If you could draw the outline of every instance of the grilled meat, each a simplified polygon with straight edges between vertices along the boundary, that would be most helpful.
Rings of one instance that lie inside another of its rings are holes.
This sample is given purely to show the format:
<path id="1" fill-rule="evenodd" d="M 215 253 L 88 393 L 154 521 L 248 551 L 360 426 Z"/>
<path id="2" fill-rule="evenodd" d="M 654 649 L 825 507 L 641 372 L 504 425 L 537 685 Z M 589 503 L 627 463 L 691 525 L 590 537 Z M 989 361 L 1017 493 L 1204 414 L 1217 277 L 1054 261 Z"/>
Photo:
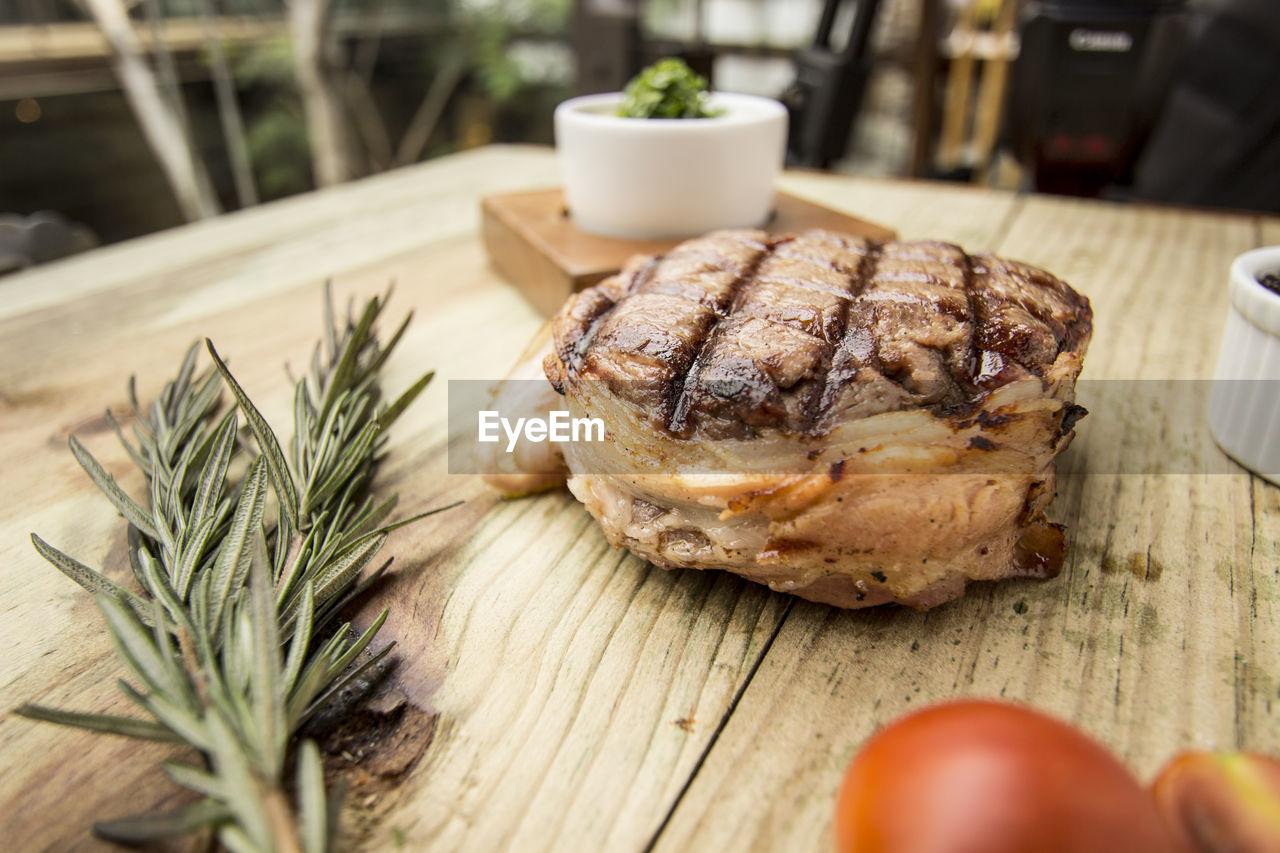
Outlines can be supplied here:
<path id="1" fill-rule="evenodd" d="M 1063 556 L 1063 533 L 1042 515 L 1054 492 L 1054 457 L 1067 445 L 1081 410 L 1074 406 L 1074 383 L 1092 330 L 1088 300 L 1043 270 L 937 242 L 874 242 L 820 230 L 787 237 L 744 230 L 719 232 L 682 244 L 665 256 L 634 258 L 620 273 L 570 298 L 555 319 L 544 372 L 573 415 L 601 417 L 609 427 L 609 441 L 564 446 L 570 489 L 601 524 L 610 540 L 663 567 L 721 568 L 813 600 L 854 608 L 893 601 L 926 608 L 961 595 L 967 580 L 1056 575 Z"/>

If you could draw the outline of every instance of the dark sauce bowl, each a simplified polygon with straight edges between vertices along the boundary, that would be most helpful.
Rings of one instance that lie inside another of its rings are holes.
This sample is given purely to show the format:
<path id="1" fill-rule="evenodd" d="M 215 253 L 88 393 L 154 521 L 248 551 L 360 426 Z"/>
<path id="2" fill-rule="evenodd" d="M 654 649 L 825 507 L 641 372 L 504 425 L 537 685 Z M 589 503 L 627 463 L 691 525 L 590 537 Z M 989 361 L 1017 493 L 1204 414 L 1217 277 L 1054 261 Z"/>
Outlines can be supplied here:
<path id="1" fill-rule="evenodd" d="M 1280 292 L 1273 288 L 1271 276 L 1280 276 L 1280 245 L 1247 251 L 1233 262 L 1230 274 L 1230 306 L 1210 398 L 1209 421 L 1215 440 L 1228 455 L 1250 470 L 1273 483 L 1280 485 Z"/>

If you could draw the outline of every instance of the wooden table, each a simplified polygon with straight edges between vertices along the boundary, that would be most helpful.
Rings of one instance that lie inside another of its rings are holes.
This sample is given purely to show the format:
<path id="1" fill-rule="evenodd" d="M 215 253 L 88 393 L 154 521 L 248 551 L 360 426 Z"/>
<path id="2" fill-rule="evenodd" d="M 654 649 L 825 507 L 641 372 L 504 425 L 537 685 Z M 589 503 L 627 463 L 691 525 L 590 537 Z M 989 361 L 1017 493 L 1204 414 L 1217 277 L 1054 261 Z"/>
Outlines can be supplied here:
<path id="1" fill-rule="evenodd" d="M 587 514 L 564 492 L 503 503 L 472 478 L 446 474 L 446 384 L 438 381 L 395 428 L 383 487 L 400 491 L 405 514 L 461 496 L 466 505 L 392 536 L 399 571 L 381 597 L 394 605 L 384 636 L 400 642 L 395 684 L 368 716 L 389 734 L 356 754 L 353 833 L 370 848 L 550 851 L 823 850 L 828 841 L 831 804 L 843 766 L 877 725 L 921 705 L 960 694 L 1018 698 L 1084 726 L 1147 777 L 1178 748 L 1238 746 L 1280 752 L 1279 490 L 1246 473 L 1064 477 L 1050 515 L 1069 524 L 1071 553 L 1059 579 L 974 586 L 963 600 L 925 614 L 892 608 L 850 613 L 789 598 L 718 573 L 664 572 L 609 547 Z M 541 318 L 489 269 L 475 233 L 481 195 L 554 184 L 558 174 L 550 151 L 496 146 L 119 245 L 0 282 L 0 556 L 0 806 L 7 850 L 91 848 L 90 819 L 136 812 L 172 795 L 153 765 L 167 751 L 32 723 L 6 713 L 20 701 L 124 712 L 114 662 L 91 600 L 31 550 L 32 530 L 85 562 L 126 576 L 123 525 L 65 449 L 73 432 L 133 491 L 141 484 L 100 417 L 104 408 L 123 411 L 126 376 L 137 370 L 141 395 L 154 395 L 192 339 L 210 335 L 269 419 L 286 431 L 291 398 L 282 363 L 302 364 L 321 325 L 321 281 L 333 275 L 338 295 L 368 296 L 395 278 L 394 307 L 417 315 L 386 379 L 395 390 L 429 366 L 444 379 L 501 377 Z M 1098 321 L 1085 375 L 1094 378 L 1203 378 L 1211 376 L 1226 308 L 1226 267 L 1238 252 L 1280 240 L 1280 219 L 1016 195 L 962 187 L 788 173 L 785 189 L 897 228 L 904 237 L 939 237 L 1048 266 L 1092 298 Z M 1086 419 L 1072 454 L 1095 453 Z"/>

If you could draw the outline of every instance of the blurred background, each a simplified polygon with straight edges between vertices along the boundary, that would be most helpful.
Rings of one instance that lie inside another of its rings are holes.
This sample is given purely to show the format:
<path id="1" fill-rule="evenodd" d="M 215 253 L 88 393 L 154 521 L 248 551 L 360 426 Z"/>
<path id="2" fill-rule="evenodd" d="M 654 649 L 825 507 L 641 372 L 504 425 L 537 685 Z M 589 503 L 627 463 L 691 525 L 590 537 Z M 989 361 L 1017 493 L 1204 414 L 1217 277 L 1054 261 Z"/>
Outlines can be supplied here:
<path id="1" fill-rule="evenodd" d="M 88 248 L 493 142 L 551 144 L 553 106 L 573 94 L 617 90 L 644 65 L 662 56 L 682 56 L 718 89 L 780 97 L 791 111 L 790 165 L 889 177 L 936 179 L 1085 196 L 1280 212 L 1280 0 L 0 0 L 0 274 Z"/>

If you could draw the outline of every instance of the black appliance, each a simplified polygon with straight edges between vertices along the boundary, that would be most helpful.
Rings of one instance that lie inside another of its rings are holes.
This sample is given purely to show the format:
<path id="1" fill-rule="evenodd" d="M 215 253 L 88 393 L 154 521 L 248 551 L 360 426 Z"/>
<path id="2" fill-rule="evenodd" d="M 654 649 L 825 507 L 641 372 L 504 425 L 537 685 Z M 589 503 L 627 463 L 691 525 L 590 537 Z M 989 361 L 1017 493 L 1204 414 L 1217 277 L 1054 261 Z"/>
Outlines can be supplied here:
<path id="1" fill-rule="evenodd" d="M 842 43 L 833 38 L 838 13 L 849 4 L 838 0 L 826 0 L 812 45 L 798 51 L 795 58 L 796 79 L 779 97 L 789 111 L 788 162 L 793 165 L 827 169 L 845 153 L 856 117 L 860 110 L 871 67 L 870 39 L 881 0 L 854 0 L 853 12 L 847 16 L 848 28 Z"/>
<path id="2" fill-rule="evenodd" d="M 1129 183 L 1136 160 L 1156 120 L 1187 42 L 1186 0 L 1034 0 L 1024 8 L 1019 27 L 1021 47 L 1013 72 L 1007 126 L 1011 149 L 1029 173 L 1035 190 L 1076 195 L 1096 195 L 1109 185 Z"/>
<path id="3" fill-rule="evenodd" d="M 571 41 L 576 67 L 575 92 L 580 95 L 619 91 L 640 70 L 642 61 L 641 0 L 575 0 L 570 19 Z"/>
<path id="4" fill-rule="evenodd" d="M 1280 4 L 1274 0 L 1219 0 L 1204 27 L 1192 44 L 1149 141 L 1135 169 L 1134 193 L 1135 197 L 1186 204 L 1280 212 L 1280 68 Z"/>

